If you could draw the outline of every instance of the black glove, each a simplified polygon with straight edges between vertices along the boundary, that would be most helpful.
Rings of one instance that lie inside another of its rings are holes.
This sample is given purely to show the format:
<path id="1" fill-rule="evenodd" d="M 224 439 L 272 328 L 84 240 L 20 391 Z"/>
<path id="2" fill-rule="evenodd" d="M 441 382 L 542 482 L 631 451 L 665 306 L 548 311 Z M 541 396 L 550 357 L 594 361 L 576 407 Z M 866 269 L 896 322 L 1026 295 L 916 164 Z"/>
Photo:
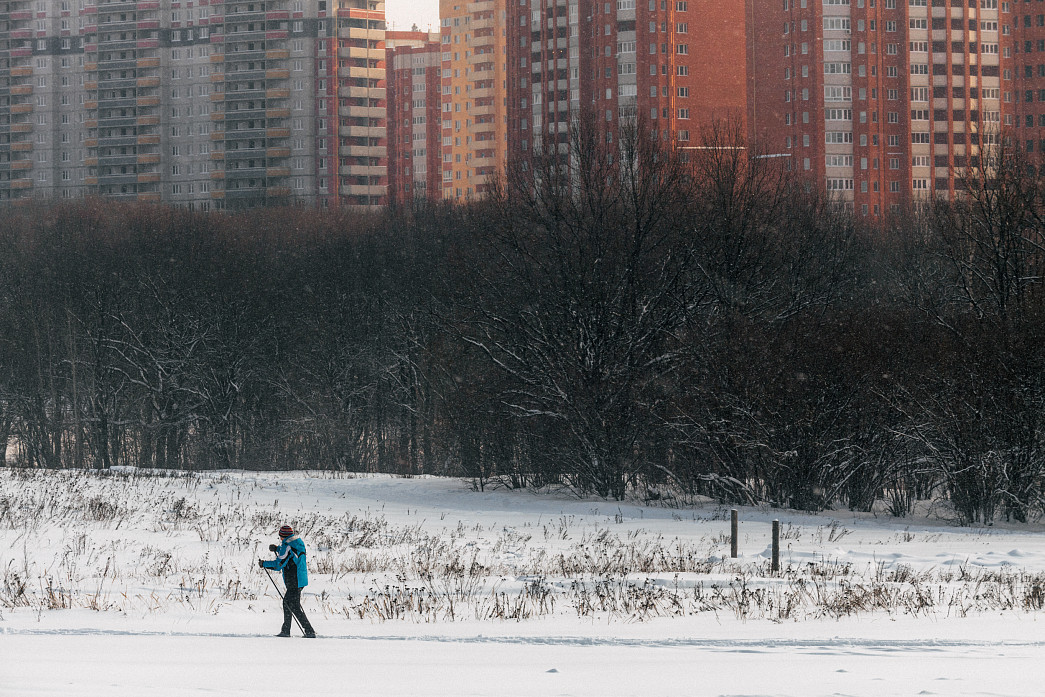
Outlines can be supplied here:
<path id="1" fill-rule="evenodd" d="M 264 568 L 264 560 L 263 560 L 259 558 L 258 560 L 258 564 L 259 568 Z"/>
<path id="2" fill-rule="evenodd" d="M 276 552 L 278 549 L 277 545 L 273 544 L 270 544 L 269 546 L 269 550 L 272 552 Z"/>

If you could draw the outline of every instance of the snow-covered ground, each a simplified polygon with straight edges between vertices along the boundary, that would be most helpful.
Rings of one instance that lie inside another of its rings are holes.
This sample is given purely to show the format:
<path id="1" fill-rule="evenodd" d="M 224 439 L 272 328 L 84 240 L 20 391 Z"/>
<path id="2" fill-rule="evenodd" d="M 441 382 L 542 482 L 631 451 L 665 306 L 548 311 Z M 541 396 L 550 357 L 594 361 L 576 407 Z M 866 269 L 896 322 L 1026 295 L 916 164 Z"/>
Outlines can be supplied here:
<path id="1" fill-rule="evenodd" d="M 1040 695 L 1045 643 L 1045 533 L 1040 525 L 959 530 L 933 518 L 902 520 L 840 512 L 818 516 L 758 509 L 741 509 L 741 558 L 729 559 L 728 512 L 711 503 L 685 508 L 654 507 L 503 490 L 477 493 L 461 480 L 292 474 L 218 473 L 176 478 L 0 471 L 0 696 L 245 694 L 256 695 L 657 695 Z M 303 601 L 320 639 L 275 639 L 281 617 L 276 591 L 256 564 L 284 521 L 304 531 L 313 576 Z M 770 521 L 783 522 L 783 573 L 769 571 Z"/>

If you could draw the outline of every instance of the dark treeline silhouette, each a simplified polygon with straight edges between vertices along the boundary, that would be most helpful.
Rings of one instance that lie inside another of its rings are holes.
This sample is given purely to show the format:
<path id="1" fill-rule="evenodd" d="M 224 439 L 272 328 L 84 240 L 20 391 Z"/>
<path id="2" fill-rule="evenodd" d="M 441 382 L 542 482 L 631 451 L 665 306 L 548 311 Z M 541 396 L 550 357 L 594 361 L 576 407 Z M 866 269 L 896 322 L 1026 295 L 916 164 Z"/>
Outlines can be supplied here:
<path id="1" fill-rule="evenodd" d="M 1042 236 L 1045 187 L 1031 165 L 1004 144 L 961 182 L 958 202 L 937 201 L 869 227 L 785 169 L 784 158 L 760 157 L 726 124 L 708 128 L 700 148 L 679 149 L 638 127 L 609 138 L 595 127 L 582 127 L 512 169 L 485 199 L 465 206 L 426 205 L 377 213 L 290 208 L 217 215 L 93 200 L 5 209 L 0 229 L 0 445 L 8 459 L 28 467 L 320 469 L 467 476 L 479 487 L 560 485 L 610 498 L 710 496 L 721 501 L 818 509 L 841 506 L 867 511 L 883 499 L 892 515 L 907 515 L 918 500 L 946 501 L 958 522 L 1025 521 L 1043 513 L 1045 474 L 1045 248 Z"/>

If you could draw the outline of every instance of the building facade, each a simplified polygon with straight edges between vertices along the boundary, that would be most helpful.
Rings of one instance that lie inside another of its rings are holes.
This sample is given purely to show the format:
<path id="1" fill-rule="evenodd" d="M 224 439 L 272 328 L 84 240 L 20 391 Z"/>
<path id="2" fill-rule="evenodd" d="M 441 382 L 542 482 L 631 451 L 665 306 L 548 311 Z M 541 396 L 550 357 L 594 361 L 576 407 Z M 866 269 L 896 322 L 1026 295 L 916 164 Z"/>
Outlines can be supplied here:
<path id="1" fill-rule="evenodd" d="M 160 1 L 4 0 L 0 17 L 0 201 L 34 197 L 72 197 L 100 195 L 120 200 L 168 201 L 193 207 L 222 209 L 298 201 L 321 205 L 374 205 L 385 201 L 384 54 L 384 10 L 382 1 L 346 0 L 333 7 L 326 0 Z"/>
<path id="2" fill-rule="evenodd" d="M 509 0 L 509 138 L 517 156 L 524 156 L 535 146 L 564 148 L 573 122 L 579 117 L 594 119 L 611 134 L 625 124 L 645 124 L 667 141 L 676 139 L 683 148 L 697 145 L 700 130 L 713 120 L 734 120 L 743 128 L 747 114 L 745 85 L 747 70 L 744 3 L 701 0 L 614 0 L 610 2 L 555 0 Z"/>
<path id="3" fill-rule="evenodd" d="M 755 62 L 749 89 L 749 120 L 752 136 L 769 154 L 786 157 L 790 168 L 810 178 L 853 206 L 859 214 L 877 216 L 937 192 L 953 196 L 965 168 L 978 163 L 982 145 L 993 143 L 1013 115 L 1012 40 L 1015 3 L 980 0 L 963 1 L 921 0 L 783 0 L 761 6 L 751 21 L 749 54 L 763 58 Z"/>
<path id="4" fill-rule="evenodd" d="M 442 197 L 441 172 L 441 34 L 416 31 L 402 32 L 389 31 L 386 36 L 388 151 L 388 192 L 390 204 L 405 205 L 416 199 L 437 201 Z"/>
<path id="5" fill-rule="evenodd" d="M 463 200 L 482 195 L 492 179 L 504 171 L 507 150 L 506 41 L 507 33 L 505 0 L 440 0 L 442 56 L 441 70 L 442 116 L 441 121 L 442 189 L 444 199 Z"/>
<path id="6" fill-rule="evenodd" d="M 1003 97 L 1012 99 L 1014 108 L 1010 124 L 1021 148 L 1034 160 L 1040 159 L 1045 151 L 1045 7 L 1035 2 L 1018 2 L 1012 0 L 1011 42 L 1013 87 L 1010 94 L 1004 92 Z M 1009 46 L 1003 42 L 1002 49 L 1004 58 Z"/>
<path id="7" fill-rule="evenodd" d="M 327 166 L 318 168 L 329 174 L 334 191 L 329 192 L 330 202 L 340 205 L 365 206 L 382 206 L 387 204 L 387 148 L 385 6 L 383 0 L 334 0 L 337 7 L 337 52 L 330 51 L 329 59 L 320 58 L 317 63 L 326 68 L 325 77 L 320 77 L 315 89 L 319 112 L 329 114 L 316 119 L 321 127 L 329 122 L 334 132 L 317 134 L 317 155 Z M 335 157 L 325 158 L 326 147 L 337 148 Z M 323 41 L 319 40 L 319 52 L 323 51 Z"/>
<path id="8" fill-rule="evenodd" d="M 440 0 L 441 32 L 386 32 L 382 0 L 0 0 L 0 202 L 30 198 L 99 195 L 128 201 L 167 201 L 198 208 L 232 209 L 269 204 L 378 206 L 419 197 L 459 200 L 480 196 L 511 159 L 548 147 L 564 148 L 578 117 L 593 119 L 611 136 L 625 124 L 641 123 L 683 147 L 700 147 L 702 128 L 714 120 L 733 120 L 765 155 L 783 158 L 791 170 L 874 217 L 935 193 L 955 194 L 965 168 L 978 163 L 982 148 L 1009 132 L 1028 154 L 1045 151 L 1045 10 L 1030 0 L 742 0 Z"/>

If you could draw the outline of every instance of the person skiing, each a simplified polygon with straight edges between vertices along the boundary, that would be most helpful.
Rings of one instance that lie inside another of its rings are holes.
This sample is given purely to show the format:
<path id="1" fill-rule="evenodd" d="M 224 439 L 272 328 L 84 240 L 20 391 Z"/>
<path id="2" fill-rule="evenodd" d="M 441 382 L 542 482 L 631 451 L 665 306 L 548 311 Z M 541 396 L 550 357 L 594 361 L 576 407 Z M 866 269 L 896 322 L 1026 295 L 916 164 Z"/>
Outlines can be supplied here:
<path id="1" fill-rule="evenodd" d="M 276 559 L 267 561 L 259 558 L 259 567 L 282 571 L 286 591 L 283 598 L 284 621 L 278 637 L 289 637 L 292 620 L 292 616 L 296 617 L 306 638 L 315 638 L 316 634 L 305 614 L 300 603 L 301 590 L 308 584 L 305 546 L 300 536 L 296 534 L 290 525 L 283 525 L 279 531 L 280 545 L 270 545 L 270 551 L 276 552 Z"/>

